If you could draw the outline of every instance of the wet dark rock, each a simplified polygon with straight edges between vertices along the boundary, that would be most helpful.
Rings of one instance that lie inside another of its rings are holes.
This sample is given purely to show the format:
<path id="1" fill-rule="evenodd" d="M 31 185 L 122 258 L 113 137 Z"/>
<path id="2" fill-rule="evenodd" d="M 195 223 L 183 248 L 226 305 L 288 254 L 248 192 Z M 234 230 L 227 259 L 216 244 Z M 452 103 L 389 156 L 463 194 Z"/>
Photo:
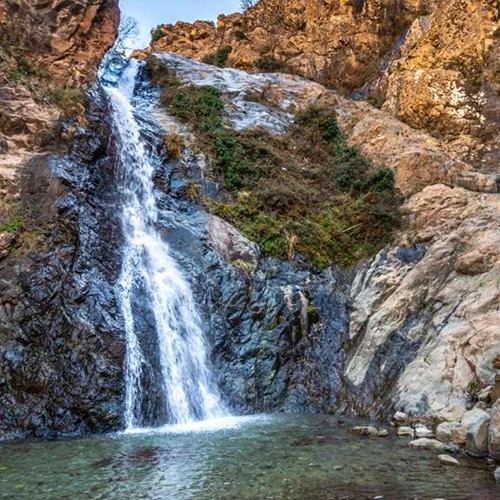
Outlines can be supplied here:
<path id="1" fill-rule="evenodd" d="M 78 133 L 67 156 L 45 155 L 34 157 L 25 168 L 21 183 L 21 197 L 29 230 L 41 235 L 43 242 L 25 255 L 10 256 L 0 264 L 0 437 L 45 436 L 53 434 L 103 431 L 119 427 L 122 413 L 122 370 L 124 349 L 121 324 L 114 287 L 119 269 L 120 224 L 111 208 L 115 206 L 113 161 L 106 153 L 106 145 L 109 138 L 104 101 L 96 91 L 90 108 L 89 129 Z"/>

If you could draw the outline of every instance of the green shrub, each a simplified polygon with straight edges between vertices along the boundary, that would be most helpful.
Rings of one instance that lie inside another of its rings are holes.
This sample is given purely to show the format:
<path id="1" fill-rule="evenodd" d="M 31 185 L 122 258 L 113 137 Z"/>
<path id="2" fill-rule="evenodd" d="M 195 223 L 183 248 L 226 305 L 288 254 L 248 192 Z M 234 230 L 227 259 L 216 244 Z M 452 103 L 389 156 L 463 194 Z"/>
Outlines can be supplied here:
<path id="1" fill-rule="evenodd" d="M 155 41 L 157 41 L 162 38 L 163 34 L 162 27 L 161 25 L 158 25 L 156 28 L 151 31 L 152 40 Z"/>
<path id="2" fill-rule="evenodd" d="M 4 224 L 0 224 L 0 231 L 4 232 L 13 233 L 18 233 L 21 231 L 24 221 L 23 217 L 19 215 L 10 215 Z"/>
<path id="3" fill-rule="evenodd" d="M 17 81 L 21 80 L 22 76 L 22 74 L 17 68 L 13 68 L 9 71 L 8 75 L 8 79 L 12 81 Z"/>
<path id="4" fill-rule="evenodd" d="M 30 76 L 36 74 L 37 72 L 36 68 L 33 67 L 25 58 L 19 60 L 18 65 L 18 69 L 20 73 L 26 76 Z"/>
<path id="5" fill-rule="evenodd" d="M 17 66 L 15 68 L 11 68 L 8 74 L 9 80 L 14 81 L 18 81 L 25 77 L 38 77 L 44 79 L 48 78 L 48 74 L 46 70 L 36 67 L 32 66 L 26 59 L 22 58 L 17 62 Z"/>
<path id="6" fill-rule="evenodd" d="M 221 67 L 221 68 L 226 66 L 229 56 L 232 51 L 232 46 L 228 45 L 220 48 L 215 52 L 213 63 L 216 66 Z"/>

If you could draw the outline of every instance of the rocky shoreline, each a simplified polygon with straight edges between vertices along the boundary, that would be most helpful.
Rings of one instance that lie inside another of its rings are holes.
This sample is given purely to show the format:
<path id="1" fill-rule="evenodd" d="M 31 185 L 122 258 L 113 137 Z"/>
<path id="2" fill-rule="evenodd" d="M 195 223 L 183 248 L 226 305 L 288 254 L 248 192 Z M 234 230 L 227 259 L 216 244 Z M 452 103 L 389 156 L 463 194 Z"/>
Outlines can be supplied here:
<path id="1" fill-rule="evenodd" d="M 460 455 L 466 455 L 478 459 L 487 459 L 491 465 L 500 464 L 500 398 L 492 404 L 489 391 L 483 392 L 483 401 L 479 401 L 472 410 L 467 411 L 464 407 L 452 407 L 444 409 L 432 418 L 424 419 L 417 417 L 412 417 L 402 412 L 397 412 L 393 415 L 390 425 L 396 435 L 400 438 L 409 440 L 408 446 L 417 450 L 431 450 L 441 453 L 436 457 L 443 465 L 460 466 Z M 390 436 L 387 428 L 372 426 L 358 426 L 350 428 L 350 433 L 357 436 L 382 437 Z M 496 482 L 500 485 L 500 466 L 495 469 L 494 474 Z"/>

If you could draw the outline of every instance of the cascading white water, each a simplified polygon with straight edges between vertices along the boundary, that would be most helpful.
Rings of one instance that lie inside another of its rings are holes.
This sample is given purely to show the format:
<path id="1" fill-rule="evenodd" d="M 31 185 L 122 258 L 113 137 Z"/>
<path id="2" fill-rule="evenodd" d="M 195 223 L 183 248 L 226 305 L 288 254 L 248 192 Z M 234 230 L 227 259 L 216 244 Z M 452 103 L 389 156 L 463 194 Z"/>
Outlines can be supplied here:
<path id="1" fill-rule="evenodd" d="M 181 424 L 224 416 L 226 413 L 217 388 L 212 379 L 209 367 L 206 342 L 201 323 L 190 288 L 169 252 L 168 246 L 157 232 L 158 211 L 156 203 L 153 180 L 154 168 L 140 133 L 131 100 L 138 70 L 138 63 L 133 60 L 126 69 L 117 88 L 109 87 L 105 88 L 111 104 L 113 131 L 117 145 L 120 177 L 119 181 L 123 200 L 122 223 L 126 242 L 124 251 L 120 284 L 120 296 L 127 344 L 126 365 L 126 424 L 128 431 L 141 426 L 141 402 L 145 396 L 141 386 L 141 377 L 148 364 L 140 348 L 140 333 L 137 329 L 132 304 L 137 282 L 147 291 L 156 325 L 163 386 L 167 404 L 169 424 Z"/>

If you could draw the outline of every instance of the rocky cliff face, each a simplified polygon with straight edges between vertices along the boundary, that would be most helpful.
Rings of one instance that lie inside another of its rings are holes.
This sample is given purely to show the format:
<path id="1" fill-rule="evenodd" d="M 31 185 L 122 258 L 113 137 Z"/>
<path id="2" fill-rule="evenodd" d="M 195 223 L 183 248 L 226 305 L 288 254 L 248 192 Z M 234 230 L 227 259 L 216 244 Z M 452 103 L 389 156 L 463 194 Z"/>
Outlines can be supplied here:
<path id="1" fill-rule="evenodd" d="M 22 60 L 37 68 L 45 70 L 56 80 L 65 86 L 90 83 L 94 80 L 97 66 L 105 53 L 113 44 L 116 36 L 119 20 L 118 2 L 114 0 L 82 0 L 70 2 L 60 1 L 48 2 L 40 0 L 31 1 L 21 0 L 1 0 L 0 5 L 0 38 L 2 49 L 2 62 L 15 66 Z"/>
<path id="2" fill-rule="evenodd" d="M 486 171 L 496 171 L 499 155 L 497 138 L 500 130 L 500 85 L 499 81 L 500 27 L 498 2 L 490 0 L 476 1 L 455 0 L 437 3 L 433 12 L 414 21 L 401 44 L 395 50 L 387 68 L 371 89 L 371 97 L 386 110 L 414 128 L 425 129 L 435 136 L 446 140 L 448 149 L 457 157 L 472 162 Z"/>
<path id="3" fill-rule="evenodd" d="M 362 86 L 377 74 L 380 60 L 389 52 L 406 27 L 432 3 L 413 0 L 393 0 L 389 1 L 371 0 L 352 1 L 336 0 L 313 2 L 302 0 L 263 0 L 245 12 L 219 17 L 217 25 L 206 22 L 197 22 L 192 25 L 180 22 L 175 25 L 161 25 L 153 35 L 150 50 L 169 51 L 188 57 L 200 59 L 212 56 L 217 48 L 229 45 L 233 48 L 228 60 L 228 65 L 247 70 L 286 70 L 321 81 L 349 93 Z"/>
<path id="4" fill-rule="evenodd" d="M 498 56 L 499 8 L 497 0 L 409 1 L 342 1 L 336 0 L 320 2 L 262 0 L 245 13 L 219 17 L 217 27 L 205 22 L 159 26 L 147 51 L 170 51 L 192 58 L 208 61 L 219 47 L 232 46 L 227 64 L 244 70 L 287 71 L 307 77 L 347 94 L 356 91 L 358 97 L 367 98 L 412 127 L 430 132 L 434 137 L 445 139 L 449 150 L 455 158 L 471 162 L 487 171 L 493 171 L 498 160 L 498 136 L 499 119 Z"/>
<path id="5" fill-rule="evenodd" d="M 117 196 L 113 191 L 113 161 L 106 153 L 109 130 L 106 120 L 106 104 L 94 93 L 88 116 L 88 128 L 75 135 L 68 155 L 35 155 L 24 165 L 19 183 L 19 205 L 22 209 L 22 228 L 8 227 L 7 235 L 12 235 L 14 240 L 0 260 L 0 438 L 70 433 L 97 432 L 117 427 L 121 423 L 124 343 L 121 333 L 123 329 L 113 288 L 120 270 L 119 250 L 111 245 L 109 241 L 120 242 L 119 224 L 115 214 L 108 214 L 108 205 Z"/>
<path id="6" fill-rule="evenodd" d="M 22 170 L 33 155 L 63 149 L 66 141 L 84 121 L 85 100 L 84 89 L 94 81 L 100 60 L 113 43 L 117 33 L 119 18 L 118 2 L 113 0 L 66 2 L 53 2 L 14 0 L 1 0 L 0 5 L 0 190 L 3 198 L 0 208 L 1 227 L 12 226 L 10 219 L 21 217 L 16 213 Z M 10 245 L 4 243 L 0 253 L 8 252 Z M 12 238 L 3 234 L 0 240 L 13 242 Z"/>
<path id="7" fill-rule="evenodd" d="M 224 397 L 237 411 L 343 411 L 382 417 L 394 408 L 429 417 L 454 407 L 472 408 L 479 399 L 493 403 L 498 390 L 500 342 L 499 241 L 500 200 L 497 172 L 491 165 L 496 99 L 495 2 L 357 2 L 286 2 L 278 14 L 266 0 L 247 13 L 221 18 L 217 27 L 202 23 L 161 26 L 149 51 L 183 85 L 214 86 L 224 100 L 224 124 L 246 132 L 260 127 L 277 136 L 286 134 L 297 113 L 314 106 L 329 110 L 347 138 L 374 166 L 389 167 L 404 198 L 404 222 L 392 245 L 372 259 L 345 270 L 336 266 L 320 271 L 291 251 L 289 260 L 263 257 L 258 247 L 229 224 L 210 213 L 192 192 L 194 181 L 212 199 L 220 195 L 211 159 L 193 147 L 190 131 L 158 107 L 148 72 L 144 67 L 134 95 L 144 104 L 138 112 L 148 146 L 159 160 L 154 180 L 162 213 L 158 225 L 194 290 L 213 348 L 212 357 Z M 47 77 L 63 83 L 74 60 L 80 58 L 73 82 L 90 82 L 97 61 L 114 38 L 106 30 L 116 29 L 116 4 L 108 2 L 63 2 L 50 9 L 44 3 L 0 2 L 4 29 L 47 17 L 30 39 L 26 31 L 12 34 L 2 60 L 9 76 L 0 89 L 0 165 L 4 192 L 0 239 L 0 437 L 118 429 L 123 413 L 123 324 L 115 288 L 120 269 L 121 237 L 113 142 L 106 99 L 97 88 L 76 105 L 78 113 L 59 124 L 60 105 L 40 96 Z M 289 75 L 258 75 L 215 67 L 161 52 L 168 49 L 199 58 L 230 42 L 233 47 L 228 63 L 251 69 L 270 64 L 323 79 L 348 93 L 368 82 L 365 91 L 383 110 L 365 101 L 353 100 L 318 83 Z M 146 299 L 138 294 L 135 305 L 145 343 L 152 346 L 155 333 Z M 53 155 L 60 136 L 73 138 L 65 154 Z M 480 168 L 468 160 L 469 144 L 474 152 L 484 151 Z M 176 154 L 164 134 L 183 136 Z M 449 47 L 453 46 L 460 64 L 447 68 Z M 259 20 L 279 14 L 279 31 Z M 481 60 L 481 91 L 472 63 Z M 472 92 L 463 102 L 456 81 Z M 28 49 L 34 41 L 44 41 L 39 52 Z M 82 49 L 90 53 L 89 59 L 80 59 Z M 397 38 L 411 25 L 406 37 Z M 45 76 L 38 67 L 54 73 Z"/>
<path id="8" fill-rule="evenodd" d="M 105 242 L 103 234 L 115 229 L 101 222 L 108 192 L 96 187 L 96 176 L 102 180 L 112 173 L 102 149 L 109 135 L 106 123 L 106 105 L 95 91 L 91 96 L 85 96 L 85 87 L 93 83 L 100 60 L 115 39 L 119 20 L 118 2 L 113 1 L 43 2 L 5 0 L 0 2 L 0 245 L 0 401 L 0 436 L 18 436 L 102 430 L 119 422 L 121 413 L 121 384 L 123 345 L 111 299 L 116 263 L 98 241 Z M 85 203 L 91 198 L 95 200 L 94 209 Z M 104 259 L 93 253 L 98 248 Z M 97 306 L 108 301 L 106 308 Z"/>

